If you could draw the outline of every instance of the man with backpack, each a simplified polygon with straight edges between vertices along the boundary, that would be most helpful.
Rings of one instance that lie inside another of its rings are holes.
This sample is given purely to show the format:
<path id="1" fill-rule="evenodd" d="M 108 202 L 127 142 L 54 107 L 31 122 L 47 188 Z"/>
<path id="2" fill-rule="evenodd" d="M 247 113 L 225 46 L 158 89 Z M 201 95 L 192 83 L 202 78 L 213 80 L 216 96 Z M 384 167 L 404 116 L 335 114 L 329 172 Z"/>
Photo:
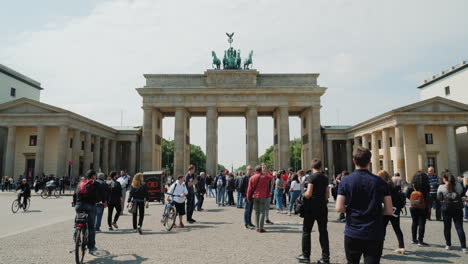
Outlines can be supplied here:
<path id="1" fill-rule="evenodd" d="M 228 206 L 233 206 L 235 205 L 234 200 L 234 196 L 233 194 L 235 190 L 235 181 L 234 177 L 232 173 L 230 173 L 226 176 L 228 177 L 227 182 L 226 191 L 227 189 L 228 199 Z"/>
<path id="2" fill-rule="evenodd" d="M 226 184 L 226 180 L 225 176 L 223 172 L 219 172 L 221 173 L 215 178 L 216 190 L 217 190 L 216 195 L 216 202 L 218 206 L 225 206 L 225 194 Z"/>
<path id="3" fill-rule="evenodd" d="M 440 184 L 441 183 L 439 178 L 434 172 L 434 168 L 429 166 L 428 170 L 428 174 L 430 187 L 430 203 L 428 206 L 428 219 L 430 222 L 431 218 L 431 209 L 435 209 L 436 215 L 436 220 L 438 221 L 442 221 L 441 212 L 441 204 L 437 196 L 437 191 Z"/>
<path id="4" fill-rule="evenodd" d="M 87 223 L 89 235 L 88 240 L 88 248 L 90 253 L 94 253 L 97 249 L 95 246 L 95 227 L 96 205 L 99 201 L 99 183 L 96 182 L 97 175 L 95 171 L 89 170 L 86 174 L 86 178 L 81 180 L 78 185 L 73 196 L 73 200 L 72 204 L 75 208 L 76 213 L 85 212 L 88 216 L 88 223 Z"/>
<path id="5" fill-rule="evenodd" d="M 336 211 L 340 213 L 346 213 L 345 237 L 344 239 L 346 258 L 349 263 L 360 263 L 361 256 L 364 255 L 364 263 L 379 263 L 382 255 L 384 236 L 384 232 L 383 221 L 384 215 L 392 215 L 393 208 L 391 198 L 387 184 L 383 179 L 369 172 L 368 168 L 370 164 L 372 154 L 369 149 L 363 147 L 359 147 L 353 151 L 353 162 L 356 166 L 356 170 L 348 176 L 342 180 L 339 186 L 336 204 Z"/>
<path id="6" fill-rule="evenodd" d="M 206 193 L 206 174 L 205 172 L 201 172 L 199 176 L 197 178 L 196 190 L 196 194 L 197 202 L 195 206 L 197 209 L 197 211 L 203 211 L 203 208 L 202 208 L 204 200 L 204 197 Z"/>
<path id="7" fill-rule="evenodd" d="M 99 185 L 98 193 L 99 197 L 99 201 L 103 201 L 103 202 L 96 204 L 96 219 L 95 228 L 96 232 L 101 232 L 101 230 L 100 230 L 104 209 L 107 205 L 106 202 L 108 201 L 109 191 L 109 190 L 106 183 L 105 182 L 105 174 L 103 173 L 99 173 L 97 178 L 96 181 Z"/>
<path id="8" fill-rule="evenodd" d="M 237 192 L 237 200 L 236 207 L 239 208 L 243 208 L 244 201 L 243 201 L 244 199 L 242 191 L 242 182 L 243 178 L 241 174 L 242 173 L 237 173 L 237 175 L 235 179 L 235 189 Z"/>
<path id="9" fill-rule="evenodd" d="M 124 205 L 126 198 L 126 194 L 131 182 L 130 181 L 130 177 L 124 170 L 120 171 L 120 177 L 116 180 L 120 183 L 122 190 L 122 195 L 121 208 L 124 208 L 125 204 Z M 125 210 L 121 210 L 121 215 L 123 215 L 123 211 Z"/>

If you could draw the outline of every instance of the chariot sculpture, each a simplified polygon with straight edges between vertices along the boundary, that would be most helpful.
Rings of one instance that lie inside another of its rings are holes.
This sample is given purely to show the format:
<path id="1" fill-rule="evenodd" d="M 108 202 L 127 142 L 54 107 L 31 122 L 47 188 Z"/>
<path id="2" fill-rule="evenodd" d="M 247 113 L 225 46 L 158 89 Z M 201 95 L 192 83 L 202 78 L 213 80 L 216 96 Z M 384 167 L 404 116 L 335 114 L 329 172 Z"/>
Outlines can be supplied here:
<path id="1" fill-rule="evenodd" d="M 224 70 L 240 70 L 245 69 L 243 70 L 249 69 L 252 65 L 252 61 L 253 51 L 250 51 L 248 58 L 245 59 L 243 65 L 243 69 L 242 66 L 241 51 L 239 50 L 236 51 L 232 46 L 234 32 L 230 34 L 228 33 L 225 34 L 228 36 L 228 41 L 230 45 L 229 49 L 225 50 L 224 55 L 222 61 L 222 65 Z M 212 64 L 213 69 L 220 69 L 221 64 L 221 60 L 216 55 L 215 51 L 212 51 L 212 55 L 213 59 Z"/>

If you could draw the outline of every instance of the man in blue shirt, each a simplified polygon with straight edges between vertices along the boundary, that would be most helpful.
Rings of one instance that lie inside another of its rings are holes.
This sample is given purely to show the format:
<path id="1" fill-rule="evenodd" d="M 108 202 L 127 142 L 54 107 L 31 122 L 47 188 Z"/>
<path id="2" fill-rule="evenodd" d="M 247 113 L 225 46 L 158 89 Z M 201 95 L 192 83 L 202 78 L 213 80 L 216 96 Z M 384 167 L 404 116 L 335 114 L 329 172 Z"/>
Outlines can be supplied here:
<path id="1" fill-rule="evenodd" d="M 340 213 L 346 213 L 345 240 L 345 252 L 348 263 L 359 264 L 361 255 L 364 255 L 364 264 L 379 263 L 382 253 L 384 236 L 383 215 L 392 215 L 392 202 L 388 187 L 384 180 L 368 171 L 368 169 L 372 155 L 369 149 L 362 147 L 358 147 L 353 153 L 353 162 L 356 166 L 356 170 L 348 176 L 342 180 L 339 186 L 336 207 L 336 211 Z"/>
<path id="2" fill-rule="evenodd" d="M 434 175 L 434 168 L 429 166 L 428 170 L 428 174 L 430 186 L 430 203 L 431 203 L 429 207 L 428 220 L 431 220 L 431 208 L 436 210 L 436 220 L 438 221 L 442 221 L 441 208 L 441 204 L 437 196 L 437 191 L 439 186 L 441 182 L 439 178 L 435 173 Z"/>

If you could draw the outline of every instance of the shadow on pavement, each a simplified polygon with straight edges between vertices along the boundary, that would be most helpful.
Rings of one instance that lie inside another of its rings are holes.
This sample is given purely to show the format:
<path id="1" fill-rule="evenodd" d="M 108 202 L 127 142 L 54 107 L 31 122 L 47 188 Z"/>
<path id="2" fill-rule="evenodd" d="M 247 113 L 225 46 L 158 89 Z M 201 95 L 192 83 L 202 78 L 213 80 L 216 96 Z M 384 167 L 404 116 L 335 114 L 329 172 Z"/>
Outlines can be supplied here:
<path id="1" fill-rule="evenodd" d="M 419 255 L 418 257 L 418 253 L 422 251 L 417 251 L 419 252 L 414 252 L 410 253 L 413 255 L 384 255 L 383 259 L 401 262 L 412 262 L 433 263 L 455 263 L 446 259 L 441 259 L 430 257 Z M 434 256 L 438 256 L 438 254 L 443 252 L 432 252 Z M 460 257 L 457 255 L 453 255 L 458 257 Z"/>
<path id="2" fill-rule="evenodd" d="M 41 210 L 29 210 L 27 211 L 23 212 L 25 213 L 39 213 L 44 211 Z"/>
<path id="3" fill-rule="evenodd" d="M 148 258 L 144 258 L 135 254 L 112 255 L 108 252 L 104 251 L 101 256 L 101 251 L 98 250 L 97 252 L 92 255 L 96 257 L 94 260 L 86 261 L 86 263 L 93 264 L 107 264 L 111 263 L 130 264 L 137 264 L 142 263 L 145 261 L 149 260 Z"/>
<path id="4" fill-rule="evenodd" d="M 267 226 L 266 228 L 267 232 L 274 233 L 302 233 L 302 231 L 300 230 L 290 228 L 292 227 L 284 226 L 280 226 L 276 225 L 278 226 Z"/>
<path id="5" fill-rule="evenodd" d="M 206 209 L 203 211 L 208 212 L 220 212 L 225 210 L 223 209 Z"/>

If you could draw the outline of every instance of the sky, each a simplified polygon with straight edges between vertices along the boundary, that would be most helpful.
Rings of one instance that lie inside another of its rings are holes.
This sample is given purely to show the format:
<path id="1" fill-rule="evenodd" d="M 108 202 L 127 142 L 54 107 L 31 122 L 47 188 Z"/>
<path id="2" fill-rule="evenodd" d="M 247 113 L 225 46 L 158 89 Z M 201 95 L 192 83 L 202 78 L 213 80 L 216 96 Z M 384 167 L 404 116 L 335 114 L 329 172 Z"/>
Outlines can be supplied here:
<path id="1" fill-rule="evenodd" d="M 142 101 L 135 89 L 145 85 L 144 73 L 202 73 L 211 67 L 211 50 L 221 54 L 228 46 L 225 32 L 235 32 L 233 46 L 245 53 L 254 49 L 254 68 L 263 73 L 320 73 L 318 85 L 328 88 L 322 99 L 321 125 L 353 125 L 395 108 L 419 101 L 418 83 L 468 58 L 468 16 L 468 0 L 435 1 L 431 0 L 393 1 L 363 0 L 359 1 L 335 0 L 282 1 L 278 0 L 200 0 L 194 1 L 124 0 L 107 1 L 103 0 L 71 0 L 12 1 L 0 0 L 0 63 L 12 68 L 40 82 L 44 88 L 40 101 L 69 110 L 110 126 L 140 126 L 142 122 Z M 245 118 L 224 117 L 219 119 L 219 163 L 227 167 L 238 167 L 245 163 Z M 261 155 L 273 142 L 273 118 L 261 117 L 259 121 L 259 151 Z M 191 143 L 205 147 L 205 118 L 191 118 Z M 174 118 L 165 118 L 163 122 L 163 138 L 174 139 Z M 300 137 L 300 125 L 298 117 L 290 117 L 290 137 Z"/>

